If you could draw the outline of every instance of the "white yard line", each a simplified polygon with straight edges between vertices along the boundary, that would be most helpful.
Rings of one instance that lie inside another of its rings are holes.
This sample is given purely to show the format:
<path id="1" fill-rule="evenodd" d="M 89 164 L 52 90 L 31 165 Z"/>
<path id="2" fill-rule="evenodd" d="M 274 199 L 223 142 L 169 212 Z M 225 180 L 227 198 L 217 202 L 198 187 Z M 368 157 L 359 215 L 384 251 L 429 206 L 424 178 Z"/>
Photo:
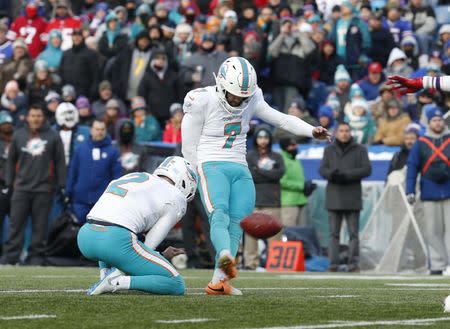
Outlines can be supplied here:
<path id="1" fill-rule="evenodd" d="M 407 287 L 441 287 L 450 288 L 450 284 L 432 283 L 385 283 L 386 286 L 390 286 Z"/>
<path id="2" fill-rule="evenodd" d="M 0 316 L 0 320 L 6 320 L 4 321 L 11 320 L 30 320 L 39 319 L 52 318 L 56 318 L 56 315 L 39 314 L 35 314 L 33 315 L 29 315 L 11 316 Z"/>
<path id="3" fill-rule="evenodd" d="M 154 321 L 157 323 L 170 324 L 192 323 L 199 323 L 211 321 L 216 321 L 216 319 L 204 318 L 192 318 L 194 319 L 189 319 L 171 320 L 158 320 Z"/>
<path id="4" fill-rule="evenodd" d="M 372 326 L 398 326 L 431 325 L 435 324 L 437 322 L 450 321 L 450 317 L 443 317 L 439 318 L 414 319 L 404 320 L 396 320 L 388 321 L 390 320 L 372 321 L 335 321 L 323 324 L 302 325 L 294 326 L 263 327 L 259 329 L 317 329 L 338 328 Z"/>
<path id="5" fill-rule="evenodd" d="M 23 290 L 0 290 L 0 294 L 4 294 L 23 293 L 37 293 L 56 292 L 75 293 L 85 292 L 88 290 L 84 289 L 25 289 Z"/>
<path id="6" fill-rule="evenodd" d="M 328 295 L 323 295 L 321 296 L 316 296 L 314 297 L 323 298 L 354 298 L 359 297 L 361 296 L 355 295 L 332 295 L 326 296 Z"/>
<path id="7" fill-rule="evenodd" d="M 385 275 L 367 275 L 363 274 L 359 275 L 350 274 L 336 275 L 324 275 L 316 274 L 318 275 L 304 274 L 292 274 L 294 275 L 280 274 L 278 278 L 290 280 L 328 280 L 376 280 L 387 281 L 391 280 L 400 281 L 419 280 L 430 281 L 448 279 L 448 278 L 441 276 L 430 276 L 396 275 L 387 276 Z"/>

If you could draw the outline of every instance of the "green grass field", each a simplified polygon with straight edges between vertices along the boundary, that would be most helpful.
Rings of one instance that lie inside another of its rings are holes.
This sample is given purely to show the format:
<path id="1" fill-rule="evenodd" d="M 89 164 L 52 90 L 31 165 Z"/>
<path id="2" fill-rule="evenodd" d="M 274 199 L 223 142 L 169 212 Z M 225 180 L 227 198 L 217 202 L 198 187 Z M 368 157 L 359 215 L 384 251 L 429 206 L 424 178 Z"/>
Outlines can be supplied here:
<path id="1" fill-rule="evenodd" d="M 12 267 L 1 267 L 0 272 L 0 328 L 65 328 L 123 328 L 127 329 L 142 328 L 294 328 L 408 328 L 413 327 L 450 328 L 450 316 L 442 312 L 441 300 L 450 293 L 450 279 L 441 277 L 419 276 L 401 276 L 377 277 L 364 275 L 294 274 L 279 274 L 240 272 L 238 279 L 234 280 L 234 285 L 243 290 L 244 296 L 205 296 L 202 291 L 211 276 L 209 271 L 195 270 L 183 271 L 187 286 L 187 294 L 181 297 L 159 296 L 131 292 L 90 297 L 83 291 L 97 280 L 97 270 L 92 268 Z"/>

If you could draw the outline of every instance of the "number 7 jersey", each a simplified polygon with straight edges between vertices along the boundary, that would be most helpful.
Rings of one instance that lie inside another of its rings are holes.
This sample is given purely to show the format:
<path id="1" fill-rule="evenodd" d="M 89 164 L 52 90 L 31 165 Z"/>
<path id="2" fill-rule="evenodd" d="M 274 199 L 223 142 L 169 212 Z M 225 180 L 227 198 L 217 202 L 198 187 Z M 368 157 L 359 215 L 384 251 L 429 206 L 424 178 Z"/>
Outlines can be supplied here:
<path id="1" fill-rule="evenodd" d="M 248 105 L 247 109 L 243 113 L 238 115 L 234 115 L 226 111 L 220 104 L 214 86 L 194 90 L 188 93 L 185 98 L 183 108 L 186 117 L 182 120 L 189 119 L 190 115 L 195 126 L 189 127 L 183 127 L 190 131 L 194 130 L 199 135 L 194 137 L 195 141 L 183 137 L 183 154 L 186 159 L 192 163 L 197 164 L 210 161 L 225 161 L 241 163 L 246 165 L 246 135 L 249 130 L 249 124 L 254 113 L 253 109 L 262 95 L 261 91 L 257 92 Z"/>

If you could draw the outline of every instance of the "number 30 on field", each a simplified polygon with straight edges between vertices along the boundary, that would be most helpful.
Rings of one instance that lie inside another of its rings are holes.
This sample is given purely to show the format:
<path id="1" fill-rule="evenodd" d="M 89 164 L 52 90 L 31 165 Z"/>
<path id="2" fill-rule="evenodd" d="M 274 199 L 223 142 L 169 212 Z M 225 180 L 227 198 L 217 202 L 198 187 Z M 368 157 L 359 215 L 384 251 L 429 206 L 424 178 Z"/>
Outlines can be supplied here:
<path id="1" fill-rule="evenodd" d="M 267 261 L 266 266 L 266 270 L 270 272 L 296 272 L 305 270 L 304 261 L 304 254 L 302 242 L 298 241 L 289 241 L 285 242 L 281 241 L 271 241 L 270 243 Z"/>

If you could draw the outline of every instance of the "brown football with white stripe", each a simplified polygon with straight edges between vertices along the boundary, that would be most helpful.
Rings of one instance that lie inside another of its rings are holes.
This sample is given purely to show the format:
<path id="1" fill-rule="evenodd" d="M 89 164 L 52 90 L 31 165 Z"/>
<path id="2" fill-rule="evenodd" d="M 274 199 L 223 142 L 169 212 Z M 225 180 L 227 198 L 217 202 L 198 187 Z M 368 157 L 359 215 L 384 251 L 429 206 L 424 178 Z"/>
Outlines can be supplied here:
<path id="1" fill-rule="evenodd" d="M 275 235 L 281 231 L 282 226 L 279 220 L 273 216 L 265 213 L 257 212 L 248 216 L 241 221 L 240 224 L 243 230 L 248 234 L 255 238 L 262 239 L 269 238 Z"/>

